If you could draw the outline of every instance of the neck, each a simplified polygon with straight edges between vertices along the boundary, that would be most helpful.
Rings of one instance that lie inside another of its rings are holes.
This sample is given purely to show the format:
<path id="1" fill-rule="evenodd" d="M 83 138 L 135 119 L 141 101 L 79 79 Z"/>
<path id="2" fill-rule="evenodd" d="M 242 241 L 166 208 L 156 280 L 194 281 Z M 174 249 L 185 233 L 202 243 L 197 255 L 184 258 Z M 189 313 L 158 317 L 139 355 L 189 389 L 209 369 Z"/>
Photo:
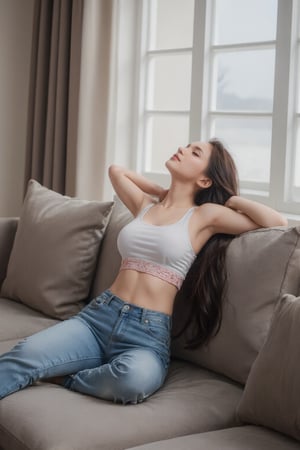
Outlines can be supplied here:
<path id="1" fill-rule="evenodd" d="M 195 206 L 194 199 L 194 191 L 188 183 L 172 182 L 170 187 L 168 193 L 160 204 L 166 208 L 189 208 Z"/>

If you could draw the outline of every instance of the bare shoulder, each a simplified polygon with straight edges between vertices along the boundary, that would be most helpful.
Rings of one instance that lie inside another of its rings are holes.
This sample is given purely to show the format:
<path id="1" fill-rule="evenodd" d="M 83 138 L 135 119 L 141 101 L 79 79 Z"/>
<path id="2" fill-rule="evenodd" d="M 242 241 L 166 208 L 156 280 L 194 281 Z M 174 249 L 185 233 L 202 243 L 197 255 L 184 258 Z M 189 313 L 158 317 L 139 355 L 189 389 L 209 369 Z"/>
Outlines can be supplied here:
<path id="1" fill-rule="evenodd" d="M 214 225 L 215 221 L 220 214 L 226 209 L 226 207 L 222 205 L 213 203 L 204 203 L 196 208 L 196 214 L 201 221 L 205 223 L 206 226 L 213 225 Z"/>
<path id="2" fill-rule="evenodd" d="M 207 227 L 211 230 L 212 234 L 222 233 L 227 234 L 237 235 L 247 231 L 253 230 L 259 228 L 259 225 L 253 221 L 250 217 L 240 211 L 238 211 L 224 205 L 217 204 L 211 203 L 207 203 L 200 206 L 199 209 Z"/>

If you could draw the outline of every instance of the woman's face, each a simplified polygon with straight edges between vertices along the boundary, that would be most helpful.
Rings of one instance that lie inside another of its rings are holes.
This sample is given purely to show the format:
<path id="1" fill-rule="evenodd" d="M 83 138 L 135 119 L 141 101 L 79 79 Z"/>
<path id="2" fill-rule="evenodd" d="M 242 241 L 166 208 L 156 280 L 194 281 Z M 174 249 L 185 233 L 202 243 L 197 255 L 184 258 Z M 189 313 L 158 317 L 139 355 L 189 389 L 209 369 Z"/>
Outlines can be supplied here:
<path id="1" fill-rule="evenodd" d="M 195 141 L 185 147 L 179 147 L 177 151 L 165 164 L 172 176 L 185 181 L 191 181 L 202 187 L 202 180 L 208 180 L 205 174 L 208 167 L 212 148 L 211 143 Z M 207 187 L 205 184 L 203 187 Z"/>

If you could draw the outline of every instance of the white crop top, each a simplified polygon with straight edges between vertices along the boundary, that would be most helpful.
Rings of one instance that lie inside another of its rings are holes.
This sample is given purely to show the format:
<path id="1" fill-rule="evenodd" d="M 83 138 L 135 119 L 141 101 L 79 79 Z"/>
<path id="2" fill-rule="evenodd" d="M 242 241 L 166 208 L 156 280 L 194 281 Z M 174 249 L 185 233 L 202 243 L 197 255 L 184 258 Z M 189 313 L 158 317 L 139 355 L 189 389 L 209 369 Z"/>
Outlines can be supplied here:
<path id="1" fill-rule="evenodd" d="M 143 218 L 146 212 L 155 204 L 151 203 L 142 210 L 135 219 L 125 226 L 120 232 L 118 236 L 117 243 L 118 249 L 122 257 L 121 270 L 125 269 L 129 269 L 150 274 L 170 283 L 174 285 L 179 289 L 188 271 L 196 256 L 190 241 L 188 226 L 189 219 L 196 207 L 191 208 L 185 213 L 183 217 L 176 222 L 168 225 L 155 225 L 145 222 Z"/>

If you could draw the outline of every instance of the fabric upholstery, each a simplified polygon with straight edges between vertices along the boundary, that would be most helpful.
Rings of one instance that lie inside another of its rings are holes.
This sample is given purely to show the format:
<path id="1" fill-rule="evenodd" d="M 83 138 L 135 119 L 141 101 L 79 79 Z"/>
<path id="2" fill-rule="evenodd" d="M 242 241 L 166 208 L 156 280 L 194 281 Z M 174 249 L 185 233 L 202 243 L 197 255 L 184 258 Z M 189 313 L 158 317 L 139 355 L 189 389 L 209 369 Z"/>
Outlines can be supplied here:
<path id="1" fill-rule="evenodd" d="M 281 294 L 286 293 L 297 295 L 300 291 L 300 227 L 290 228 L 280 227 L 265 229 L 260 229 L 245 233 L 233 239 L 227 250 L 226 263 L 228 278 L 228 284 L 227 299 L 224 304 L 222 324 L 219 333 L 209 342 L 208 346 L 193 350 L 184 349 L 185 337 L 174 340 L 172 351 L 174 356 L 194 362 L 242 383 L 246 382 L 251 367 L 266 338 L 274 308 Z M 174 329 L 177 330 L 184 319 L 187 300 L 182 295 L 178 295 L 174 312 Z"/>
<path id="2" fill-rule="evenodd" d="M 10 299 L 0 298 L 0 342 L 6 340 L 15 339 L 19 340 L 57 323 L 58 323 L 58 320 L 52 319 L 37 311 L 32 309 L 29 307 L 20 303 Z"/>
<path id="3" fill-rule="evenodd" d="M 18 222 L 18 218 L 0 218 L 0 288 L 2 283 L 6 276 L 7 267 L 17 228 Z"/>
<path id="4" fill-rule="evenodd" d="M 204 433 L 190 435 L 152 443 L 132 448 L 126 450 L 299 450 L 299 443 L 296 441 L 272 431 L 261 427 L 251 426 L 243 426 L 241 427 L 231 428 Z"/>
<path id="5" fill-rule="evenodd" d="M 54 318 L 65 319 L 76 313 L 80 310 L 89 294 L 90 287 L 96 264 L 100 243 L 107 225 L 113 203 L 82 200 L 65 196 L 48 189 L 32 179 L 28 184 L 28 188 L 21 212 L 20 219 L 8 265 L 7 274 L 2 286 L 1 295 L 21 302 Z"/>
<path id="6" fill-rule="evenodd" d="M 0 341 L 0 356 L 5 353 L 11 350 L 20 340 L 21 339 L 10 339 L 6 340 Z M 0 448 L 1 450 L 1 446 Z"/>
<path id="7" fill-rule="evenodd" d="M 287 434 L 300 440 L 300 353 L 299 349 L 300 339 L 300 297 L 295 297 L 287 294 L 282 297 L 275 310 L 268 336 L 251 369 L 240 404 L 237 409 L 238 417 L 244 422 L 262 425 Z"/>
<path id="8" fill-rule="evenodd" d="M 242 394 L 241 386 L 223 377 L 188 363 L 176 361 L 172 363 L 168 377 L 164 386 L 146 401 L 137 405 L 119 405 L 67 390 L 59 386 L 40 383 L 7 397 L 0 402 L 0 442 L 6 449 L 15 450 L 48 450 L 52 449 L 75 450 L 119 450 L 156 440 L 165 439 L 186 434 L 197 433 L 236 425 L 235 409 Z"/>

